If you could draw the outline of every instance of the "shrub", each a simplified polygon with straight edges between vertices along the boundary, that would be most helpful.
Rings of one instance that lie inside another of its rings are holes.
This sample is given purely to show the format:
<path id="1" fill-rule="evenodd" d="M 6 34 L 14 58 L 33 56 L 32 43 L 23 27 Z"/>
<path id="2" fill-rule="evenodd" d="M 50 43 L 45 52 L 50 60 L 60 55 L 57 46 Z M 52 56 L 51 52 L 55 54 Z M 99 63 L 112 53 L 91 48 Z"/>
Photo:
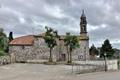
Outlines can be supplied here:
<path id="1" fill-rule="evenodd" d="M 0 56 L 3 56 L 5 54 L 4 50 L 0 50 Z"/>

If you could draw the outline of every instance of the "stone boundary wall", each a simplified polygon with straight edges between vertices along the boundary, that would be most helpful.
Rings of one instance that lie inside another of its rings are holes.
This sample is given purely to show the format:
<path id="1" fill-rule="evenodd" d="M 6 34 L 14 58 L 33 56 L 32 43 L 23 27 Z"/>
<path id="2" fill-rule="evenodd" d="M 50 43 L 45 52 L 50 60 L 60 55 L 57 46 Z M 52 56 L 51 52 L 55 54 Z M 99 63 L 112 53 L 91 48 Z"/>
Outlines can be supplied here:
<path id="1" fill-rule="evenodd" d="M 10 64 L 11 63 L 11 59 L 9 55 L 4 55 L 6 56 L 0 56 L 0 65 Z"/>
<path id="2" fill-rule="evenodd" d="M 75 64 L 84 65 L 90 65 L 93 66 L 91 65 L 95 66 L 99 66 L 97 67 L 102 66 L 100 67 L 105 68 L 105 61 L 103 60 L 99 61 L 74 61 Z M 106 63 L 107 68 L 108 72 L 110 70 L 118 70 L 118 60 L 107 60 Z M 103 70 L 104 70 L 104 69 L 103 68 Z"/>

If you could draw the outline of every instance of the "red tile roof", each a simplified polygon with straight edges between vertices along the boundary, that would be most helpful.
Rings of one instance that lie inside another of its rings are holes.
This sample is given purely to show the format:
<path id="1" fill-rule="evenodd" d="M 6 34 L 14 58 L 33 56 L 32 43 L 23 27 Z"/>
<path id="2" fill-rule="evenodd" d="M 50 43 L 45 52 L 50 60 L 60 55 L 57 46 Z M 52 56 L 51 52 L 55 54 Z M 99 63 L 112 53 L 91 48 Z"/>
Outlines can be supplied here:
<path id="1" fill-rule="evenodd" d="M 9 45 L 16 46 L 20 46 L 24 45 L 28 46 L 32 46 L 34 42 L 34 40 L 36 36 L 41 37 L 45 36 L 45 33 L 41 33 L 43 34 L 35 35 L 29 35 L 16 38 L 9 43 Z M 65 37 L 65 35 L 60 35 L 60 39 L 63 40 Z"/>
<path id="2" fill-rule="evenodd" d="M 33 45 L 34 41 L 34 36 L 32 35 L 27 35 L 29 36 L 24 36 L 16 38 L 9 43 L 9 45 L 13 45 L 17 46 L 24 45 L 30 46 Z"/>

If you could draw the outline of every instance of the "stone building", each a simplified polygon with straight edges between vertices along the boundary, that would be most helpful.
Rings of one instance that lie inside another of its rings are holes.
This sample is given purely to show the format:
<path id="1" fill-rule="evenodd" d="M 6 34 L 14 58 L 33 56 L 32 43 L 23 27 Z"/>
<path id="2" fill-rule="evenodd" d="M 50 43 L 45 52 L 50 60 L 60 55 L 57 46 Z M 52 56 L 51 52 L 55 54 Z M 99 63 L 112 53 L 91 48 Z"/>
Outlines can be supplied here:
<path id="1" fill-rule="evenodd" d="M 80 19 L 81 19 L 80 26 L 80 58 L 84 60 L 89 60 L 89 38 L 87 34 L 87 22 L 86 17 L 84 13 L 84 9 L 83 12 Z"/>
<path id="2" fill-rule="evenodd" d="M 44 41 L 43 36 L 46 34 L 42 33 L 44 34 L 36 35 L 29 35 L 16 38 L 12 41 L 9 44 L 9 52 L 10 54 L 14 54 L 16 57 L 16 61 L 21 62 L 21 61 L 32 60 L 41 60 L 46 59 L 46 61 L 49 57 L 49 49 Z M 87 35 L 87 24 L 86 17 L 84 13 L 84 10 L 83 12 L 80 19 L 81 19 L 80 26 L 80 36 L 78 36 L 80 40 L 80 48 L 78 48 L 75 50 L 74 50 L 72 54 L 73 60 L 88 60 L 89 58 L 89 37 Z M 57 40 L 57 45 L 53 50 L 53 56 L 52 56 L 54 61 L 66 61 L 68 56 L 67 55 L 67 51 L 65 46 L 64 45 L 64 36 L 65 38 L 64 34 L 62 37 L 61 35 L 59 40 Z"/>

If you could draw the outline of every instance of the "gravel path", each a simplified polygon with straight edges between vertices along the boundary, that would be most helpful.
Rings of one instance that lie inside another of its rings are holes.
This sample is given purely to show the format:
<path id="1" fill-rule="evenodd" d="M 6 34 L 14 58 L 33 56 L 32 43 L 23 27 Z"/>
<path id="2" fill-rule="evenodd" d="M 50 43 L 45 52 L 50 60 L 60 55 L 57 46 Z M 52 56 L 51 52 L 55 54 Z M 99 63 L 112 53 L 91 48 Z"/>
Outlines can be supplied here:
<path id="1" fill-rule="evenodd" d="M 119 71 L 113 72 L 105 72 L 107 73 L 103 72 L 92 73 L 82 74 L 78 74 L 72 73 L 71 66 L 65 65 L 51 65 L 35 64 L 10 64 L 12 65 L 0 66 L 0 80 L 120 80 L 120 73 Z"/>

